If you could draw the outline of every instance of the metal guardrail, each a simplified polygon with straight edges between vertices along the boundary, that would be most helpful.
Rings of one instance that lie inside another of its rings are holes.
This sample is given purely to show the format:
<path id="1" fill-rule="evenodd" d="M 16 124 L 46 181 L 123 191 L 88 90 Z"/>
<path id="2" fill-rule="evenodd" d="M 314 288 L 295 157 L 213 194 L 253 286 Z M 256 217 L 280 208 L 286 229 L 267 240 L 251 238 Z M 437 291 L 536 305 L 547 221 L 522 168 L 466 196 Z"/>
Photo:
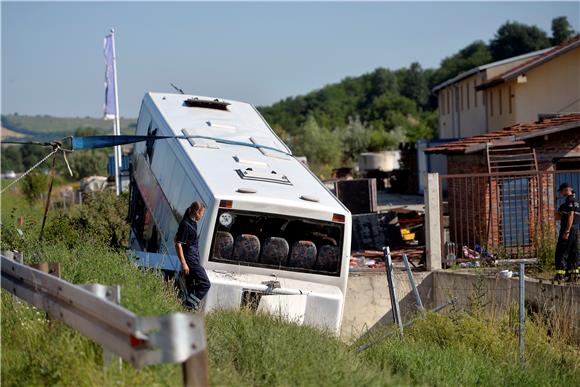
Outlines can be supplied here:
<path id="1" fill-rule="evenodd" d="M 77 286 L 54 276 L 12 260 L 2 254 L 1 259 L 1 286 L 14 295 L 47 312 L 49 318 L 60 321 L 102 346 L 105 350 L 117 355 L 137 368 L 149 365 L 164 363 L 183 363 L 185 385 L 207 385 L 207 356 L 204 320 L 200 315 L 177 313 L 161 316 L 141 317 L 115 303 L 119 296 L 114 294 L 116 287 L 93 284 Z"/>

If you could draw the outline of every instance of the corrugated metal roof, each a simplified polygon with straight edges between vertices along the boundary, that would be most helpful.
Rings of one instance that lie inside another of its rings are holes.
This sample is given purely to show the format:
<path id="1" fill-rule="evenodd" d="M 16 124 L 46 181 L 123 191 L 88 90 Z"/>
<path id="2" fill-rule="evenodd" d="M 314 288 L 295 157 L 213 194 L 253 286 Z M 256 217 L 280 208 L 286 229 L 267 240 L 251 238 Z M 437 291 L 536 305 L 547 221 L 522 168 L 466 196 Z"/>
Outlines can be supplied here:
<path id="1" fill-rule="evenodd" d="M 430 154 L 460 154 L 471 153 L 484 150 L 487 145 L 495 146 L 521 143 L 523 140 L 548 134 L 576 128 L 580 128 L 580 113 L 572 113 L 563 115 L 556 115 L 552 117 L 544 118 L 538 121 L 529 123 L 520 123 L 497 131 L 491 132 L 481 135 L 463 138 L 456 141 L 425 149 L 425 153 Z"/>

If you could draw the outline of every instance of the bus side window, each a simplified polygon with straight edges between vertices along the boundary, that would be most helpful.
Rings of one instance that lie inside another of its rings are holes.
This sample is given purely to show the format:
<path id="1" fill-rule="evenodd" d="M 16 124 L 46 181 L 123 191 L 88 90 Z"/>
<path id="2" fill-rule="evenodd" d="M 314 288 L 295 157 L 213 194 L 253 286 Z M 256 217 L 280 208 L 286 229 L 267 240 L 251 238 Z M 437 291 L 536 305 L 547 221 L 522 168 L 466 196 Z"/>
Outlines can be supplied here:
<path id="1" fill-rule="evenodd" d="M 147 247 L 146 246 L 146 251 L 156 253 L 159 251 L 160 243 L 160 238 L 158 230 L 156 225 L 153 225 L 150 238 L 146 241 Z"/>
<path id="2" fill-rule="evenodd" d="M 155 141 L 153 140 L 147 140 L 146 143 L 146 153 L 148 157 L 150 165 L 152 164 L 154 152 L 155 145 Z M 150 136 L 156 136 L 158 130 L 156 129 L 152 130 L 152 121 L 149 126 L 149 127 L 147 135 Z"/>
<path id="3" fill-rule="evenodd" d="M 145 225 L 145 215 L 146 209 L 145 204 L 137 187 L 133 186 L 131 191 L 132 197 L 131 208 L 130 206 L 131 212 L 130 216 L 131 218 L 131 226 L 136 237 L 140 245 L 142 246 L 144 241 L 143 236 Z"/>

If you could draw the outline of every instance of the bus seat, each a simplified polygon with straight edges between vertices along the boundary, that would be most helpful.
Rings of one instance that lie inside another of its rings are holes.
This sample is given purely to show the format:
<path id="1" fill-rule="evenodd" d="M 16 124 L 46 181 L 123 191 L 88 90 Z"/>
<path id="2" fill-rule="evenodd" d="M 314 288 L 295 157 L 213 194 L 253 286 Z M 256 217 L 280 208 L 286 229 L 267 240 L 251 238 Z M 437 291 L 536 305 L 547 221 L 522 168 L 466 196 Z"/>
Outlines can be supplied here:
<path id="1" fill-rule="evenodd" d="M 232 256 L 234 244 L 234 239 L 231 233 L 222 231 L 218 231 L 216 234 L 216 238 L 214 248 L 213 257 L 220 259 L 225 259 L 229 260 Z"/>
<path id="2" fill-rule="evenodd" d="M 233 260 L 245 262 L 258 262 L 260 251 L 260 242 L 258 238 L 254 235 L 250 234 L 242 234 L 237 237 L 235 241 L 234 249 L 233 254 Z"/>
<path id="3" fill-rule="evenodd" d="M 327 244 L 333 246 L 337 246 L 337 244 L 336 240 L 330 237 L 326 236 L 327 237 L 322 238 L 322 243 Z"/>
<path id="4" fill-rule="evenodd" d="M 289 259 L 288 266 L 309 269 L 313 269 L 316 262 L 317 251 L 316 246 L 313 242 L 309 241 L 305 241 L 301 240 L 303 241 L 298 241 L 293 244 L 291 253 Z"/>
<path id="5" fill-rule="evenodd" d="M 338 249 L 336 246 L 328 245 L 323 245 L 320 249 L 318 254 L 318 258 L 316 264 L 316 269 L 324 271 L 332 272 L 336 271 L 337 267 L 338 259 Z"/>
<path id="6" fill-rule="evenodd" d="M 265 242 L 261 254 L 260 262 L 264 264 L 273 265 L 284 265 L 288 257 L 289 250 L 289 246 L 287 241 L 283 238 L 277 237 L 268 237 Z"/>

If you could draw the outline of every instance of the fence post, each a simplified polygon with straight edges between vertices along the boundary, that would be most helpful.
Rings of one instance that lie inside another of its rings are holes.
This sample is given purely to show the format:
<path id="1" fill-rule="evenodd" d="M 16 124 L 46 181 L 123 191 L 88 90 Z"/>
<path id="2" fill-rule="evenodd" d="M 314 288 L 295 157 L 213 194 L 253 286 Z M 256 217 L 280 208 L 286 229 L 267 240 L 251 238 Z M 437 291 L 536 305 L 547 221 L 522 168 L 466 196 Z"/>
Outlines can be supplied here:
<path id="1" fill-rule="evenodd" d="M 398 325 L 399 329 L 399 333 L 402 338 L 403 334 L 403 325 L 401 317 L 400 308 L 397 296 L 394 275 L 393 270 L 393 266 L 389 247 L 383 247 L 383 249 L 385 260 L 385 265 L 388 283 L 389 292 L 391 303 L 393 318 L 394 323 Z"/>
<path id="2" fill-rule="evenodd" d="M 408 275 L 409 280 L 411 284 L 412 288 L 416 301 L 416 305 L 420 311 L 420 312 L 424 313 L 424 309 L 417 286 L 412 273 L 408 258 L 406 254 L 403 254 L 402 257 L 404 265 Z"/>
<path id="3" fill-rule="evenodd" d="M 206 349 L 190 357 L 184 362 L 182 363 L 183 377 L 183 383 L 184 387 L 209 387 L 208 364 L 208 360 L 207 347 Z"/>
<path id="4" fill-rule="evenodd" d="M 442 269 L 441 215 L 440 190 L 440 182 L 438 173 L 427 173 L 426 186 L 424 192 L 425 216 L 426 253 L 426 264 L 429 271 Z"/>
<path id="5" fill-rule="evenodd" d="M 524 333 L 525 311 L 525 263 L 519 263 L 519 348 L 520 364 L 524 364 Z"/>

